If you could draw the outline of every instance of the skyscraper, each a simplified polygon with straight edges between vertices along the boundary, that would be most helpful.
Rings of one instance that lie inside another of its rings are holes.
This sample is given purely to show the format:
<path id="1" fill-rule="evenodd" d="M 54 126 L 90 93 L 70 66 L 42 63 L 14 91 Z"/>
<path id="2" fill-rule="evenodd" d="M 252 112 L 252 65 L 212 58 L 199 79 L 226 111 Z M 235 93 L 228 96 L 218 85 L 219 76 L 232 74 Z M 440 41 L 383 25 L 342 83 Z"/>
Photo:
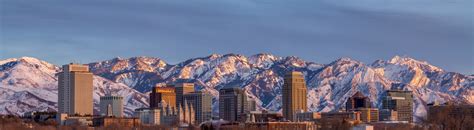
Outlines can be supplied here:
<path id="1" fill-rule="evenodd" d="M 63 65 L 63 71 L 58 74 L 58 103 L 59 113 L 73 114 L 88 115 L 93 115 L 93 75 L 89 71 L 89 67 L 86 65 L 75 64 L 71 63 L 72 64 Z"/>
<path id="2" fill-rule="evenodd" d="M 119 96 L 105 95 L 107 96 L 104 96 L 100 97 L 100 111 L 101 115 L 105 116 L 109 116 L 122 117 L 123 115 L 123 97 Z"/>
<path id="3" fill-rule="evenodd" d="M 246 113 L 249 110 L 245 110 L 248 108 L 248 102 L 246 93 L 241 88 L 237 87 L 232 87 L 234 88 L 223 88 L 219 90 L 219 118 L 223 119 L 227 121 L 235 122 L 236 121 L 240 122 L 241 121 L 245 121 Z"/>
<path id="4" fill-rule="evenodd" d="M 180 105 L 179 104 L 183 105 L 184 103 L 184 96 L 183 98 L 184 94 L 185 94 L 189 93 L 194 92 L 194 83 L 179 82 L 174 85 L 175 86 L 176 98 L 176 106 Z"/>
<path id="5" fill-rule="evenodd" d="M 353 96 L 347 99 L 346 104 L 346 110 L 349 111 L 354 110 L 358 108 L 369 108 L 371 107 L 370 100 L 369 98 L 365 96 L 359 91 L 357 91 Z"/>
<path id="6" fill-rule="evenodd" d="M 398 119 L 398 121 L 404 121 L 413 122 L 413 98 L 412 91 L 396 90 L 389 90 L 385 93 L 387 94 L 382 99 L 382 110 L 385 110 L 381 114 L 382 121 L 383 120 L 389 120 L 391 113 L 387 113 L 392 111 L 396 111 L 396 119 Z"/>
<path id="7" fill-rule="evenodd" d="M 176 108 L 176 97 L 175 88 L 171 85 L 169 85 L 165 87 L 154 87 L 151 92 L 149 98 L 150 96 L 150 108 L 156 108 L 160 107 L 159 105 L 162 101 L 162 100 L 171 107 Z"/>
<path id="8" fill-rule="evenodd" d="M 200 92 L 193 92 L 185 94 L 184 97 L 185 101 L 186 101 L 193 106 L 195 112 L 196 124 L 199 124 L 205 121 L 207 121 L 211 119 L 212 115 L 212 95 L 206 92 L 202 92 L 198 91 Z"/>
<path id="9" fill-rule="evenodd" d="M 304 75 L 300 72 L 294 71 L 290 71 L 292 72 L 287 73 L 284 78 L 284 84 L 282 90 L 282 106 L 283 116 L 288 120 L 294 121 L 297 118 L 295 117 L 297 112 L 306 112 L 307 110 L 307 90 L 305 82 Z"/>

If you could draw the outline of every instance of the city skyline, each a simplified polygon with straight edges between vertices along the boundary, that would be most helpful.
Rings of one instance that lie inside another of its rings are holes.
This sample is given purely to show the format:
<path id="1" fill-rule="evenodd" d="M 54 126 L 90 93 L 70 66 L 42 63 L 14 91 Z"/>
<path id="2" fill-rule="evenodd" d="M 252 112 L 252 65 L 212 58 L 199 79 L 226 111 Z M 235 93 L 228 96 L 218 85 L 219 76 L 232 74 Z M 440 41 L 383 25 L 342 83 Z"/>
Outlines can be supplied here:
<path id="1" fill-rule="evenodd" d="M 368 63 L 380 59 L 388 59 L 396 55 L 404 55 L 427 61 L 446 70 L 467 74 L 474 74 L 473 46 L 472 1 L 465 0 L 449 1 L 402 1 L 394 0 L 384 1 L 366 0 L 362 2 L 346 1 L 342 2 L 320 1 L 296 1 L 289 3 L 282 1 L 219 1 L 211 0 L 189 1 L 86 1 L 79 2 L 46 0 L 41 2 L 31 1 L 2 1 L 0 45 L 0 59 L 28 56 L 40 58 L 59 65 L 73 61 L 88 62 L 98 61 L 118 57 L 149 56 L 162 58 L 172 64 L 197 56 L 203 56 L 215 53 L 223 54 L 234 53 L 249 55 L 260 53 L 269 53 L 281 56 L 297 56 L 308 61 L 320 63 L 330 63 L 334 58 L 349 57 Z M 178 49 L 182 53 L 175 53 Z"/>
<path id="2" fill-rule="evenodd" d="M 0 129 L 187 129 L 297 130 L 340 129 L 368 130 L 379 129 L 474 129 L 474 0 L 434 0 L 299 0 L 295 1 L 279 0 L 96 0 L 67 1 L 55 0 L 29 1 L 25 0 L 0 0 L 0 125 Z"/>

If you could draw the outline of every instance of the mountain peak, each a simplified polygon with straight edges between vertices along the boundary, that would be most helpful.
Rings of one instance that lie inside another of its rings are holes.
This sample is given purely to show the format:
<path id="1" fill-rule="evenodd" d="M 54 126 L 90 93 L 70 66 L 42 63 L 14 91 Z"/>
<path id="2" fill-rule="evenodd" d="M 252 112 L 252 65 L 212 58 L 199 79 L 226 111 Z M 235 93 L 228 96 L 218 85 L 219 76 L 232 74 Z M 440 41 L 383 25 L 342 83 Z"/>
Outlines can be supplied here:
<path id="1" fill-rule="evenodd" d="M 254 55 L 253 55 L 248 58 L 252 58 L 263 59 L 267 59 L 276 60 L 280 58 L 278 57 L 268 53 L 259 53 Z"/>
<path id="2" fill-rule="evenodd" d="M 23 56 L 24 57 L 20 57 L 19 59 L 26 60 L 35 61 L 39 61 L 39 59 L 33 57 Z"/>
<path id="3" fill-rule="evenodd" d="M 337 61 L 349 61 L 352 62 L 357 60 L 354 60 L 348 57 L 342 57 L 336 60 Z"/>
<path id="4" fill-rule="evenodd" d="M 12 62 L 24 63 L 25 64 L 36 65 L 40 66 L 39 65 L 47 67 L 54 67 L 56 66 L 52 64 L 33 57 L 29 57 L 25 56 L 24 57 L 16 58 L 11 58 L 4 60 L 0 60 L 0 65 L 1 65 Z"/>
<path id="5" fill-rule="evenodd" d="M 18 61 L 28 63 L 47 63 L 47 62 L 40 60 L 36 58 L 32 57 L 22 56 L 24 57 L 21 57 L 17 59 L 15 58 L 13 58 L 9 61 Z"/>
<path id="6" fill-rule="evenodd" d="M 215 59 L 221 57 L 222 55 L 215 53 L 212 54 L 206 57 L 207 58 L 211 59 Z"/>
<path id="7" fill-rule="evenodd" d="M 411 67 L 418 67 L 424 69 L 422 70 L 435 71 L 443 71 L 443 70 L 437 67 L 432 65 L 425 61 L 417 60 L 413 58 L 406 56 L 399 56 L 397 55 L 393 57 L 393 58 L 388 61 L 388 63 L 398 65 L 405 65 Z"/>
<path id="8" fill-rule="evenodd" d="M 417 60 L 413 58 L 406 56 L 401 56 L 397 55 L 393 57 L 387 62 L 390 63 L 395 64 L 399 64 L 409 62 L 411 62 L 423 64 L 430 64 L 425 61 Z"/>
<path id="9" fill-rule="evenodd" d="M 119 56 L 116 57 L 111 60 L 123 60 L 123 58 Z"/>
<path id="10" fill-rule="evenodd" d="M 251 57 L 254 56 L 275 56 L 269 53 L 258 53 L 256 54 L 251 56 Z"/>
<path id="11" fill-rule="evenodd" d="M 407 56 L 403 56 L 395 55 L 395 56 L 391 58 L 388 62 L 393 64 L 407 61 L 414 60 L 413 58 Z"/>
<path id="12" fill-rule="evenodd" d="M 362 64 L 362 63 L 356 60 L 352 59 L 348 57 L 344 57 L 340 58 L 336 60 L 329 64 L 346 64 L 350 63 L 357 64 Z"/>

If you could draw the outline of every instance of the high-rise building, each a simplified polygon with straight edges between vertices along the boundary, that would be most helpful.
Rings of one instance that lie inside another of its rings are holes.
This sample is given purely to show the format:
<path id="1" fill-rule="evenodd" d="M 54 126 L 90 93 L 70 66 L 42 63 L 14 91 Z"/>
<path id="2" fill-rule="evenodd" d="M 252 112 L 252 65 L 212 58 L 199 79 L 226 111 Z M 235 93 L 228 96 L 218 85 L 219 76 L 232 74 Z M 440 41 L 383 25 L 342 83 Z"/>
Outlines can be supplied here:
<path id="1" fill-rule="evenodd" d="M 413 98 L 412 91 L 396 90 L 388 90 L 385 95 L 382 99 L 382 110 L 385 109 L 389 109 L 382 111 L 385 113 L 381 113 L 382 120 L 388 120 L 390 116 L 387 115 L 391 115 L 392 111 L 396 111 L 396 113 L 398 121 L 404 121 L 413 122 Z"/>
<path id="2" fill-rule="evenodd" d="M 105 116 L 109 116 L 122 117 L 123 115 L 123 97 L 119 96 L 105 95 L 107 96 L 104 96 L 100 97 L 100 111 L 101 115 Z"/>
<path id="3" fill-rule="evenodd" d="M 179 104 L 183 105 L 184 103 L 184 94 L 190 93 L 195 91 L 194 88 L 194 83 L 180 82 L 179 82 L 174 85 L 175 86 L 176 98 L 176 106 L 179 106 Z"/>
<path id="4" fill-rule="evenodd" d="M 207 121 L 211 120 L 212 116 L 212 95 L 206 92 L 202 92 L 200 91 L 198 92 L 193 92 L 185 94 L 184 93 L 184 98 L 188 103 L 192 105 L 195 111 L 195 118 L 196 123 L 194 124 L 199 124 L 205 121 Z"/>
<path id="5" fill-rule="evenodd" d="M 63 65 L 63 71 L 58 74 L 58 103 L 59 113 L 64 113 L 72 115 L 72 114 L 89 115 L 93 115 L 93 75 L 89 71 L 89 67 L 86 65 L 75 64 L 71 63 L 72 64 Z"/>
<path id="6" fill-rule="evenodd" d="M 346 104 L 346 110 L 349 111 L 354 110 L 358 108 L 369 108 L 371 107 L 369 98 L 365 96 L 360 92 L 358 91 L 351 97 L 347 99 Z"/>
<path id="7" fill-rule="evenodd" d="M 307 110 L 307 90 L 305 81 L 303 73 L 295 71 L 290 71 L 292 72 L 287 73 L 284 78 L 284 83 L 282 93 L 282 106 L 283 116 L 288 120 L 294 121 L 296 118 L 296 113 L 299 112 L 306 112 Z"/>
<path id="8" fill-rule="evenodd" d="M 246 113 L 249 110 L 245 110 L 248 108 L 248 102 L 246 93 L 240 88 L 236 87 L 230 88 L 223 88 L 219 90 L 219 118 L 223 119 L 227 121 L 236 122 L 234 121 L 241 122 L 245 121 Z"/>
<path id="9" fill-rule="evenodd" d="M 174 86 L 170 85 L 169 85 L 165 87 L 158 87 L 158 86 L 153 88 L 151 93 L 150 94 L 150 108 L 159 108 L 160 103 L 163 101 L 171 107 L 175 108 L 176 106 L 176 95 Z"/>

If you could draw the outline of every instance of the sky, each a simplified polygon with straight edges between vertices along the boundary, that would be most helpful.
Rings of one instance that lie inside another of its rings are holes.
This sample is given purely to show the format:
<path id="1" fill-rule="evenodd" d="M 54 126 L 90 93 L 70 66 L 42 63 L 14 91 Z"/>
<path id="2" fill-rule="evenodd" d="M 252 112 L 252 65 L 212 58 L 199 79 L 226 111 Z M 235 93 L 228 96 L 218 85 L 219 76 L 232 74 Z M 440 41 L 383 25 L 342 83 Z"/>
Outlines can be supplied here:
<path id="1" fill-rule="evenodd" d="M 296 56 L 308 61 L 325 64 L 342 57 L 347 57 L 370 64 L 378 59 L 387 60 L 396 55 L 407 56 L 426 61 L 445 70 L 474 75 L 474 0 L 296 0 L 292 1 L 286 0 L 74 0 L 0 0 L 0 59 L 28 56 L 35 57 L 59 65 L 68 63 L 72 61 L 86 63 L 110 59 L 116 57 L 150 56 L 162 58 L 172 65 L 191 58 L 202 57 L 215 53 L 220 54 L 235 53 L 249 56 L 258 53 L 268 53 L 280 56 Z"/>

